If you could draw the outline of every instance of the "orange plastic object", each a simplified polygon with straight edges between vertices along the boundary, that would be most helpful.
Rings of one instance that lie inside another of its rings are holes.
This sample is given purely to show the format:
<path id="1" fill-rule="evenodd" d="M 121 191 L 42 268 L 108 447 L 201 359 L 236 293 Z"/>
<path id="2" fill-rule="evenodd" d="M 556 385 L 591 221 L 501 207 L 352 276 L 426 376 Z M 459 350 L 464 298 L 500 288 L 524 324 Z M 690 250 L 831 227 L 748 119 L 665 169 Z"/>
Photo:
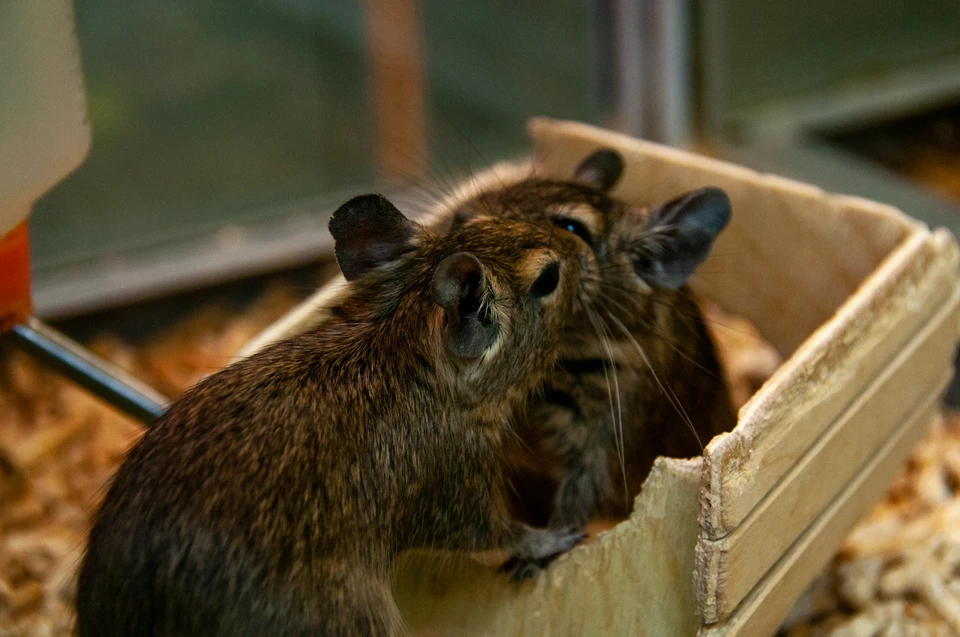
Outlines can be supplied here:
<path id="1" fill-rule="evenodd" d="M 31 313 L 29 248 L 27 222 L 23 220 L 0 240 L 0 332 L 10 329 L 13 325 L 26 319 Z"/>

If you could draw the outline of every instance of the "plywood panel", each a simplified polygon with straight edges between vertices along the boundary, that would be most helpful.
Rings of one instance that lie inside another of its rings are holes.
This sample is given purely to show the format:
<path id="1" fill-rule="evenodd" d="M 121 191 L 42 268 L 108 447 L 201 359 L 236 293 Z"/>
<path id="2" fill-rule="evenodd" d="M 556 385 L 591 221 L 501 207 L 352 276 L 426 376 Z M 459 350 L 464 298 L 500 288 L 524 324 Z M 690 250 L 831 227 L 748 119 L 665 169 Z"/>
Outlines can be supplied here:
<path id="1" fill-rule="evenodd" d="M 698 545 L 697 595 L 704 621 L 714 622 L 729 614 L 836 495 L 855 475 L 887 438 L 911 413 L 920 397 L 928 394 L 950 367 L 960 324 L 960 290 L 955 290 L 951 299 L 896 357 L 894 361 L 867 388 L 780 482 L 731 534 L 719 540 L 702 537 Z"/>
<path id="2" fill-rule="evenodd" d="M 841 544 L 846 533 L 856 522 L 882 495 L 894 477 L 909 457 L 913 448 L 939 416 L 940 391 L 930 396 L 915 418 L 905 422 L 878 452 L 869 463 L 823 513 L 817 521 L 791 548 L 729 619 L 722 623 L 704 627 L 700 632 L 700 637 L 765 637 L 774 635 L 795 601 L 831 559 Z M 940 385 L 946 385 L 946 376 Z"/>
<path id="3" fill-rule="evenodd" d="M 783 178 L 757 173 L 748 169 L 581 124 L 539 118 L 531 120 L 528 130 L 535 143 L 536 160 L 546 175 L 568 179 L 582 159 L 600 146 L 615 148 L 625 155 L 627 167 L 613 194 L 628 201 L 644 204 L 658 204 L 690 189 L 711 185 L 725 189 L 733 206 L 732 218 L 694 282 L 696 288 L 731 312 L 745 316 L 784 354 L 790 354 L 807 336 L 828 319 L 837 308 L 910 232 L 922 227 L 892 207 L 862 200 L 851 206 L 851 198 L 826 194 L 818 188 Z M 872 231 L 855 232 L 866 224 Z"/>
<path id="4" fill-rule="evenodd" d="M 948 234 L 940 232 L 930 235 L 918 232 L 881 267 L 833 319 L 812 335 L 740 412 L 739 424 L 734 431 L 718 436 L 706 447 L 702 522 L 705 534 L 712 539 L 722 538 L 737 528 L 750 512 L 862 390 L 953 291 L 957 280 L 958 257 L 956 245 Z"/>
<path id="5" fill-rule="evenodd" d="M 554 637 L 592 635 L 627 635 L 643 637 L 695 635 L 699 625 L 694 608 L 692 576 L 696 537 L 697 493 L 701 460 L 676 460 L 660 458 L 636 501 L 631 518 L 563 557 L 536 580 L 516 586 L 490 568 L 463 557 L 416 552 L 398 564 L 394 576 L 395 597 L 415 634 L 437 636 Z"/>

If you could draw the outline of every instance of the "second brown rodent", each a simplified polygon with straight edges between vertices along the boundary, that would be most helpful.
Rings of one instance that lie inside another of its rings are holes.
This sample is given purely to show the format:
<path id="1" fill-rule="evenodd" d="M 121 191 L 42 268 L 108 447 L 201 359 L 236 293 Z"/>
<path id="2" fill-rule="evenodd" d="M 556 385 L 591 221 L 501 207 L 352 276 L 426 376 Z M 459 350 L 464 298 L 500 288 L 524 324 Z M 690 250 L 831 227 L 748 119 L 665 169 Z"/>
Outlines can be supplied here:
<path id="1" fill-rule="evenodd" d="M 210 376 L 185 393 L 131 450 L 115 477 L 96 518 L 79 574 L 77 610 L 79 637 L 159 636 L 275 637 L 397 635 L 406 632 L 389 590 L 388 571 L 397 552 L 416 547 L 462 550 L 506 548 L 515 558 L 508 566 L 547 560 L 573 547 L 582 537 L 576 531 L 535 529 L 505 517 L 502 490 L 503 436 L 511 415 L 554 367 L 564 321 L 589 307 L 597 267 L 593 253 L 573 235 L 550 227 L 480 215 L 442 236 L 409 221 L 381 196 L 364 196 L 342 205 L 330 221 L 337 259 L 350 287 L 323 325 L 265 349 Z"/>
<path id="2" fill-rule="evenodd" d="M 598 271 L 584 276 L 598 286 L 598 299 L 588 311 L 572 314 L 564 324 L 558 363 L 541 392 L 534 393 L 518 417 L 519 443 L 511 449 L 518 466 L 512 481 L 518 494 L 515 512 L 533 523 L 558 528 L 584 528 L 590 517 L 624 517 L 657 456 L 688 457 L 699 455 L 709 440 L 737 423 L 715 347 L 697 302 L 687 284 L 732 216 L 728 198 L 720 189 L 705 187 L 655 206 L 632 205 L 609 194 L 624 174 L 624 160 L 612 149 L 598 149 L 584 158 L 568 180 L 531 177 L 492 183 L 456 205 L 449 213 L 453 230 L 478 215 L 527 221 L 572 235 L 595 256 Z"/>

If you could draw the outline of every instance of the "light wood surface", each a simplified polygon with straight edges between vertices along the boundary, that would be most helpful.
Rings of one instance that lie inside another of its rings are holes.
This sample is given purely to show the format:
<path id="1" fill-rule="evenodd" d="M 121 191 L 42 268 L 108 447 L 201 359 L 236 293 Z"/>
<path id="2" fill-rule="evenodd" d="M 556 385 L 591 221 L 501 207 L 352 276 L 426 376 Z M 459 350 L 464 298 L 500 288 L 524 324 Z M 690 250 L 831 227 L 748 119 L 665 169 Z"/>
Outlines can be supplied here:
<path id="1" fill-rule="evenodd" d="M 694 609 L 692 575 L 696 537 L 697 496 L 701 460 L 678 460 L 659 458 L 636 503 L 631 517 L 585 546 L 579 547 L 559 560 L 535 581 L 519 585 L 510 584 L 508 578 L 467 558 L 418 552 L 398 564 L 394 574 L 394 593 L 404 616 L 417 635 L 445 636 L 534 637 L 578 637 L 588 635 L 623 635 L 651 637 L 695 635 L 699 625 Z"/>
<path id="2" fill-rule="evenodd" d="M 956 285 L 958 256 L 955 242 L 945 233 L 917 232 L 893 253 L 829 322 L 816 331 L 740 411 L 738 426 L 733 432 L 716 437 L 705 449 L 703 521 L 705 535 L 713 539 L 722 538 L 738 527 L 750 512 L 885 365 L 946 298 Z"/>
<path id="3" fill-rule="evenodd" d="M 750 592 L 754 586 L 874 454 L 903 421 L 911 417 L 932 387 L 939 385 L 953 358 L 953 346 L 957 342 L 960 317 L 960 290 L 955 288 L 951 299 L 878 376 L 753 511 L 735 531 L 718 541 L 701 536 L 697 550 L 696 590 L 704 621 L 712 623 L 728 615 Z"/>
<path id="4" fill-rule="evenodd" d="M 414 552 L 397 564 L 394 582 L 398 602 L 418 635 L 694 635 L 702 617 L 725 619 L 705 630 L 703 636 L 772 634 L 796 598 L 838 547 L 846 530 L 878 498 L 935 411 L 935 400 L 951 372 L 950 358 L 957 335 L 957 283 L 960 264 L 956 242 L 945 231 L 932 232 L 889 206 L 825 193 L 815 188 L 575 123 L 537 119 L 528 127 L 535 146 L 535 170 L 546 177 L 568 178 L 585 155 L 602 146 L 617 148 L 627 159 L 626 173 L 616 194 L 631 201 L 655 204 L 692 188 L 713 184 L 727 190 L 734 208 L 733 219 L 695 282 L 696 289 L 727 311 L 745 316 L 785 355 L 786 362 L 741 411 L 737 429 L 710 442 L 703 459 L 688 461 L 659 459 L 628 520 L 562 558 L 536 581 L 515 587 L 486 565 L 466 557 Z M 272 338 L 322 322 L 326 304 L 342 293 L 338 279 L 271 329 Z M 510 178 L 470 179 L 458 196 L 523 176 L 515 171 Z M 698 538 L 702 562 L 695 565 Z"/>
<path id="5" fill-rule="evenodd" d="M 879 500 L 916 445 L 938 418 L 941 393 L 938 388 L 913 418 L 903 423 L 876 454 L 870 462 L 830 505 L 811 528 L 797 541 L 753 591 L 736 612 L 723 623 L 702 628 L 698 637 L 766 637 L 774 635 L 795 601 L 831 559 L 846 533 L 869 508 Z"/>

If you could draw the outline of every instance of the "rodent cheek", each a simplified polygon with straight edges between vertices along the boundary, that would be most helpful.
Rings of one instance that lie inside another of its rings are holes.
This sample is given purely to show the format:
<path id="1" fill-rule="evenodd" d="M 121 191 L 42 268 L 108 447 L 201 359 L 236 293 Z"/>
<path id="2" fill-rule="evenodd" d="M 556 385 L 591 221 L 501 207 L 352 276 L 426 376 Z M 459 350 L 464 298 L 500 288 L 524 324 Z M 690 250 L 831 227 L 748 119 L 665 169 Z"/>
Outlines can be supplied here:
<path id="1" fill-rule="evenodd" d="M 446 322 L 444 312 L 440 307 L 434 305 L 428 312 L 426 319 L 426 325 L 428 336 L 428 342 L 435 343 L 439 345 L 443 343 L 444 330 Z"/>
<path id="2" fill-rule="evenodd" d="M 579 270 L 571 277 L 574 288 L 574 293 L 584 302 L 589 299 L 594 298 L 599 294 L 600 290 L 599 282 L 600 278 L 600 273 L 598 261 L 592 254 L 585 254 L 581 256 L 578 264 Z"/>
<path id="3" fill-rule="evenodd" d="M 636 291 L 637 294 L 648 294 L 651 290 L 650 286 L 637 275 L 634 269 L 630 250 L 626 248 L 618 248 L 613 250 L 609 262 L 609 267 L 604 269 L 608 272 L 606 279 L 615 278 L 617 286 L 621 288 L 628 288 Z"/>

